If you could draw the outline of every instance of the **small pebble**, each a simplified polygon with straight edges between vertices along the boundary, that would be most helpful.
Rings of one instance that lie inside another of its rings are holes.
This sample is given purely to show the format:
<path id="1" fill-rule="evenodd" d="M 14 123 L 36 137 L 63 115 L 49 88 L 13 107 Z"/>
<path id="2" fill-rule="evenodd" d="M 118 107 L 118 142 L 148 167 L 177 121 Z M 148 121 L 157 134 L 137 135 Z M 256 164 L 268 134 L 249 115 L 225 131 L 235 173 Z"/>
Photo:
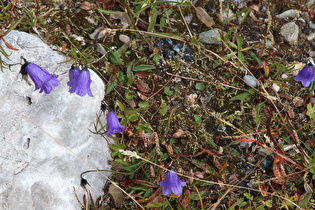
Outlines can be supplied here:
<path id="1" fill-rule="evenodd" d="M 296 45 L 299 33 L 299 28 L 294 22 L 290 22 L 290 23 L 285 24 L 281 27 L 280 32 L 284 39 L 286 41 L 291 45 Z"/>
<path id="2" fill-rule="evenodd" d="M 199 39 L 201 39 L 201 42 L 207 44 L 221 44 L 220 38 L 219 37 L 221 33 L 221 30 L 218 28 L 214 28 L 214 30 L 210 30 L 203 32 L 199 34 Z M 227 33 L 223 32 L 224 35 Z"/>
<path id="3" fill-rule="evenodd" d="M 304 28 L 303 27 L 302 32 L 306 34 L 310 34 L 311 33 L 311 29 L 309 28 Z"/>
<path id="4" fill-rule="evenodd" d="M 280 88 L 278 85 L 274 84 L 272 86 L 275 91 L 277 92 L 281 89 Z"/>
<path id="5" fill-rule="evenodd" d="M 251 87 L 256 88 L 258 84 L 259 87 L 259 81 L 250 75 L 245 75 L 243 78 L 246 85 L 250 86 Z"/>
<path id="6" fill-rule="evenodd" d="M 280 19 L 288 18 L 292 18 L 299 17 L 299 15 L 300 11 L 292 9 L 290 10 L 288 10 L 278 15 L 275 16 Z"/>
<path id="7" fill-rule="evenodd" d="M 125 44 L 129 43 L 130 39 L 127 35 L 121 34 L 119 36 L 119 40 Z"/>

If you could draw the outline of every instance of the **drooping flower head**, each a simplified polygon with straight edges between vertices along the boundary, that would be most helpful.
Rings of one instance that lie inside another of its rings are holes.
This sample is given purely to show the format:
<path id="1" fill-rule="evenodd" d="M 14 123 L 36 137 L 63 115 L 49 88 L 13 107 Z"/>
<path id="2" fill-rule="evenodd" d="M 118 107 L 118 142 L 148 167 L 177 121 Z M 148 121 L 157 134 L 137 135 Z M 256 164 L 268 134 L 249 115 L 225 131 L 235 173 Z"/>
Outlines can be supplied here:
<path id="1" fill-rule="evenodd" d="M 28 62 L 25 58 L 22 57 L 22 58 L 25 62 L 26 63 L 22 65 L 20 73 L 23 75 L 29 75 L 35 85 L 35 90 L 40 89 L 40 93 L 44 91 L 47 95 L 48 94 L 52 91 L 52 86 L 57 87 L 60 83 L 61 82 L 57 79 L 59 75 L 55 75 L 49 74 L 49 72 L 33 63 Z"/>
<path id="2" fill-rule="evenodd" d="M 69 82 L 67 83 L 70 88 L 69 91 L 70 93 L 74 93 L 74 92 L 78 95 L 83 97 L 84 96 L 87 94 L 91 97 L 93 97 L 90 87 L 92 81 L 90 78 L 90 73 L 86 66 L 84 69 L 80 71 L 76 68 L 71 68 L 71 70 L 69 72 Z"/>
<path id="3" fill-rule="evenodd" d="M 159 183 L 162 188 L 163 186 L 163 194 L 166 196 L 170 194 L 172 191 L 175 195 L 179 195 L 182 194 L 182 187 L 186 185 L 186 182 L 180 180 L 176 173 L 174 169 L 171 170 L 173 171 L 167 171 L 165 175 L 165 180 Z"/>
<path id="4" fill-rule="evenodd" d="M 240 2 L 240 0 L 235 0 L 235 2 Z"/>
<path id="5" fill-rule="evenodd" d="M 311 61 L 308 61 L 308 62 L 298 73 L 294 79 L 296 81 L 301 81 L 303 86 L 306 87 L 308 87 L 309 86 L 311 82 L 315 80 L 314 73 L 314 66 Z"/>
<path id="6" fill-rule="evenodd" d="M 69 82 L 67 82 L 67 84 L 69 87 L 73 87 L 75 84 L 76 80 L 80 73 L 80 70 L 76 67 L 73 65 L 72 65 L 70 70 L 69 73 Z"/>
<path id="7" fill-rule="evenodd" d="M 122 127 L 118 119 L 116 114 L 114 113 L 116 112 L 110 111 L 107 115 L 107 133 L 105 133 L 109 136 L 115 133 L 115 132 L 118 133 L 122 132 L 124 129 L 124 127 Z"/>

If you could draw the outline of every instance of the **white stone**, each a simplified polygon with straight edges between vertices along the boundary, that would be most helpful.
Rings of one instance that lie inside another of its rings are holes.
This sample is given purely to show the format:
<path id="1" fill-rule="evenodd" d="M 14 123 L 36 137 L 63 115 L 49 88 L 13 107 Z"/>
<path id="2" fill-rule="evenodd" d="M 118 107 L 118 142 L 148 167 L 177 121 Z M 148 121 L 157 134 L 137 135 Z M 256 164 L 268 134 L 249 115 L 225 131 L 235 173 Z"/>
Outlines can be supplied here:
<path id="1" fill-rule="evenodd" d="M 7 67 L 0 74 L 0 170 L 0 209 L 7 209 L 11 210 L 20 209 L 61 209 L 74 210 L 80 208 L 73 191 L 73 186 L 81 200 L 84 193 L 80 186 L 80 173 L 93 168 L 77 157 L 76 154 L 98 169 L 108 169 L 108 161 L 110 157 L 110 151 L 105 139 L 99 135 L 92 134 L 89 130 L 94 130 L 94 125 L 96 121 L 96 114 L 100 108 L 100 104 L 104 96 L 104 85 L 102 81 L 94 72 L 90 70 L 92 82 L 91 89 L 94 97 L 82 97 L 69 93 L 67 85 L 70 62 L 64 63 L 70 59 L 52 50 L 37 37 L 23 32 L 12 31 L 3 39 L 18 51 L 8 49 L 1 40 L 0 44 L 10 56 L 8 61 L 1 53 L 1 60 L 9 64 L 19 64 L 23 55 L 27 60 L 44 68 L 49 72 L 59 75 L 60 85 L 54 88 L 50 94 L 41 93 L 34 91 L 35 87 L 30 78 L 31 86 L 21 79 L 20 64 L 12 66 L 10 71 Z M 95 199 L 102 194 L 102 189 L 107 179 L 96 172 L 83 175 L 92 187 L 88 187 Z"/>
<path id="2" fill-rule="evenodd" d="M 288 10 L 278 15 L 275 16 L 280 19 L 289 18 L 295 18 L 299 17 L 300 11 L 298 10 L 290 9 L 292 10 Z"/>
<path id="3" fill-rule="evenodd" d="M 296 45 L 297 43 L 299 32 L 299 28 L 294 22 L 290 22 L 290 23 L 285 24 L 281 27 L 280 32 L 284 39 L 291 45 Z"/>
<path id="4" fill-rule="evenodd" d="M 272 87 L 277 93 L 280 89 L 280 87 L 278 85 L 274 84 L 273 83 Z"/>
<path id="5" fill-rule="evenodd" d="M 257 79 L 250 75 L 245 75 L 243 78 L 246 85 L 250 86 L 251 87 L 256 88 L 258 84 L 259 87 L 259 81 Z"/>

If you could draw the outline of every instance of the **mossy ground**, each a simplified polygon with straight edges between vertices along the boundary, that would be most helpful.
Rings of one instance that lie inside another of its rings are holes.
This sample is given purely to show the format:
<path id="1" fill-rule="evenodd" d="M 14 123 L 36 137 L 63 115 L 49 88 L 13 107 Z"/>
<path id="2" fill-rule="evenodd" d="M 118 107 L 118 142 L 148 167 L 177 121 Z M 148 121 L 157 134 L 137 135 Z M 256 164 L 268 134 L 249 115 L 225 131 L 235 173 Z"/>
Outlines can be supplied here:
<path id="1" fill-rule="evenodd" d="M 128 158 L 116 153 L 113 157 L 113 180 L 144 207 L 191 209 L 211 208 L 215 203 L 220 208 L 258 209 L 293 208 L 295 204 L 302 208 L 314 208 L 315 196 L 305 189 L 305 185 L 313 186 L 314 140 L 314 130 L 313 119 L 307 114 L 309 101 L 314 94 L 293 80 L 294 76 L 290 76 L 292 63 L 304 61 L 308 56 L 307 51 L 311 48 L 310 43 L 302 39 L 297 46 L 291 46 L 282 41 L 279 31 L 284 21 L 275 20 L 276 15 L 288 9 L 297 9 L 304 10 L 304 3 L 300 1 L 280 1 L 276 2 L 252 1 L 253 5 L 269 7 L 272 19 L 268 33 L 266 24 L 247 16 L 241 24 L 234 19 L 229 24 L 222 26 L 220 22 L 218 1 L 209 7 L 206 2 L 199 1 L 196 6 L 204 7 L 215 20 L 215 26 L 231 32 L 225 40 L 234 54 L 224 45 L 209 46 L 199 42 L 198 34 L 209 29 L 196 18 L 195 9 L 189 2 L 178 6 L 156 2 L 138 14 L 144 2 L 116 2 L 115 6 L 106 10 L 122 12 L 123 7 L 130 20 L 129 27 L 123 30 L 120 21 L 101 11 L 93 1 L 89 10 L 79 9 L 81 2 L 67 1 L 59 4 L 65 9 L 55 10 L 54 1 L 39 2 L 39 7 L 32 1 L 19 4 L 15 7 L 10 23 L 21 20 L 15 29 L 38 35 L 45 42 L 69 57 L 75 63 L 83 65 L 88 61 L 88 66 L 95 71 L 103 78 L 107 88 L 116 86 L 104 96 L 108 108 L 116 112 L 126 130 L 121 134 L 116 135 L 116 145 L 110 147 L 116 152 L 119 148 L 135 151 L 141 156 L 160 166 L 174 168 L 179 173 L 201 180 L 193 181 L 187 178 L 183 178 L 187 183 L 181 196 L 164 197 L 158 183 L 162 179 L 164 172 L 161 168 L 138 159 Z M 265 168 L 259 164 L 266 158 L 257 152 L 262 146 L 255 144 L 251 147 L 242 148 L 239 144 L 245 139 L 244 133 L 253 137 L 266 147 L 276 150 L 268 140 L 273 136 L 282 148 L 293 143 L 290 136 L 296 132 L 302 148 L 309 157 L 310 165 L 303 161 L 303 154 L 289 151 L 283 155 L 296 163 L 280 160 L 285 169 L 286 177 L 285 184 L 270 181 L 278 171 L 273 165 Z M 195 61 L 191 63 L 184 62 L 181 58 L 165 61 L 155 43 L 161 36 L 179 40 L 192 47 L 195 53 Z M 250 72 L 265 86 L 256 89 L 246 86 L 242 78 Z M 269 32 L 273 34 L 274 44 L 269 50 L 260 42 Z M 234 1 L 228 1 L 224 8 L 228 8 L 239 14 L 246 13 L 247 9 L 238 8 Z M 12 5 L 2 2 L 3 15 L 0 19 L 4 26 Z M 97 52 L 97 43 L 112 50 L 112 59 Z M 103 27 L 104 36 L 96 40 L 89 36 L 97 27 Z M 121 209 L 140 208 L 130 199 L 126 199 Z M 141 64 L 156 68 L 143 72 L 132 71 Z M 132 41 L 124 45 L 118 38 L 120 34 L 127 35 Z M 183 17 L 193 13 L 192 24 L 186 27 Z M 235 50 L 228 42 L 236 43 L 239 36 L 242 40 L 242 46 Z M 295 106 L 292 100 L 295 96 L 304 99 L 302 106 Z M 255 54 L 256 58 L 270 67 L 268 75 L 265 68 L 255 60 L 251 53 Z M 186 132 L 176 139 L 173 135 L 179 128 Z M 99 207 L 110 208 L 114 203 L 104 201 Z M 272 83 L 281 86 L 280 93 L 273 92 Z M 150 92 L 140 91 L 144 83 L 150 88 Z M 235 100 L 235 96 L 246 93 L 246 97 Z M 158 138 L 149 137 L 144 134 L 156 133 Z M 267 14 L 260 12 L 256 16 L 268 18 Z M 252 187 L 248 187 L 250 182 L 260 183 Z M 262 189 L 266 189 L 270 193 L 265 196 Z M 308 196 L 304 204 L 301 196 Z M 241 62 L 239 51 L 244 56 Z M 139 18 L 149 23 L 143 24 Z M 289 78 L 281 78 L 284 73 Z M 267 120 L 273 114 L 272 121 Z M 245 1 L 248 6 L 252 3 Z M 200 99 L 205 101 L 203 106 Z"/>

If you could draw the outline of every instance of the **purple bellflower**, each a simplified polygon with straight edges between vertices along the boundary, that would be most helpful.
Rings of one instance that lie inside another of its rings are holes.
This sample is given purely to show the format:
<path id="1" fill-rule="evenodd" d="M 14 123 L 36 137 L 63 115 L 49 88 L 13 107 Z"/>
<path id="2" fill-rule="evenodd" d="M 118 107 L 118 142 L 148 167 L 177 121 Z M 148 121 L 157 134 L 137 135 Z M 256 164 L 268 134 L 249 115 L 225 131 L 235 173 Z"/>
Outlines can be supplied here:
<path id="1" fill-rule="evenodd" d="M 168 195 L 172 192 L 176 195 L 178 195 L 182 194 L 182 186 L 185 186 L 186 184 L 186 182 L 180 180 L 176 173 L 174 169 L 171 170 L 175 172 L 173 172 L 167 171 L 165 175 L 165 180 L 159 183 L 162 188 L 163 186 L 163 193 L 166 197 Z"/>
<path id="2" fill-rule="evenodd" d="M 124 129 L 124 127 L 122 127 L 118 119 L 116 114 L 114 113 L 116 112 L 110 111 L 107 115 L 107 135 L 109 136 L 115 133 L 115 132 L 118 133 L 122 132 Z"/>
<path id="3" fill-rule="evenodd" d="M 87 67 L 80 71 L 79 70 L 79 69 L 72 66 L 69 72 L 69 82 L 67 83 L 70 88 L 69 91 L 70 93 L 74 93 L 74 92 L 78 95 L 82 97 L 86 95 L 87 94 L 91 97 L 93 97 L 90 87 L 92 81 L 90 78 L 90 73 Z"/>
<path id="4" fill-rule="evenodd" d="M 67 82 L 67 84 L 70 88 L 74 86 L 76 81 L 76 80 L 80 73 L 80 70 L 73 65 L 72 65 L 70 70 L 69 73 L 69 82 Z"/>
<path id="5" fill-rule="evenodd" d="M 240 2 L 240 0 L 235 0 L 235 2 Z"/>
<path id="6" fill-rule="evenodd" d="M 294 79 L 296 81 L 301 81 L 303 86 L 306 87 L 308 87 L 309 86 L 311 82 L 315 80 L 314 73 L 314 67 L 312 63 L 310 62 L 308 62 L 298 73 Z"/>
<path id="7" fill-rule="evenodd" d="M 33 63 L 28 62 L 25 58 L 22 57 L 22 58 L 25 62 L 26 63 L 22 65 L 20 73 L 23 75 L 29 75 L 35 85 L 35 90 L 40 89 L 40 93 L 44 91 L 47 95 L 48 94 L 52 91 L 52 86 L 57 87 L 60 83 L 61 82 L 57 79 L 58 77 L 58 75 L 53 75 L 48 72 L 44 69 L 40 67 Z"/>

